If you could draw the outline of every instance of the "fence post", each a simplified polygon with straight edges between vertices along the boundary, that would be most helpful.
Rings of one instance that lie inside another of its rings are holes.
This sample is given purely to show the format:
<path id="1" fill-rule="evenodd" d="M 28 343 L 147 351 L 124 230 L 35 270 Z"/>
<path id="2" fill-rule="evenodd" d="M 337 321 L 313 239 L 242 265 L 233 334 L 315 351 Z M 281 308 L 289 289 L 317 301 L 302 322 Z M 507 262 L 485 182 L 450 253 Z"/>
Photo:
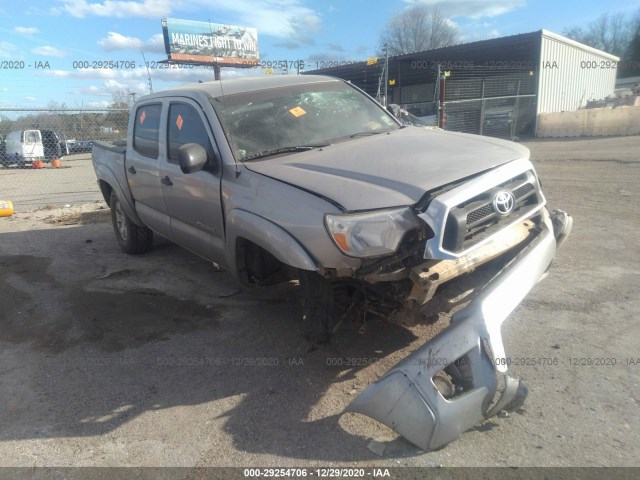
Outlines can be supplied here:
<path id="1" fill-rule="evenodd" d="M 515 103 L 514 112 L 514 118 L 512 122 L 511 129 L 511 139 L 512 141 L 515 137 L 515 129 L 518 117 L 519 99 L 519 94 L 521 82 L 521 80 L 519 77 L 517 87 Z"/>
<path id="2" fill-rule="evenodd" d="M 440 106 L 438 123 L 440 128 L 445 129 L 446 125 L 445 98 L 446 100 L 446 79 L 444 74 L 440 75 L 440 68 L 438 68 L 439 79 L 439 100 Z"/>
<path id="3" fill-rule="evenodd" d="M 481 97 L 481 102 L 480 123 L 479 134 L 483 136 L 483 132 L 485 117 L 485 108 L 486 104 L 485 95 L 485 87 L 484 70 L 483 72 L 482 82 Z"/>

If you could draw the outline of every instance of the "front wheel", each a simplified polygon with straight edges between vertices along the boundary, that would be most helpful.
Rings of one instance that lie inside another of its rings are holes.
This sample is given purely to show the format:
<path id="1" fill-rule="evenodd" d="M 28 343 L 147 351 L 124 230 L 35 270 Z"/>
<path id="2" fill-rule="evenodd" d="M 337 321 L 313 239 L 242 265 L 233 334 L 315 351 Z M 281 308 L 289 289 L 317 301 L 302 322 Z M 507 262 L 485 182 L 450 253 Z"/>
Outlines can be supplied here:
<path id="1" fill-rule="evenodd" d="M 305 323 L 305 337 L 314 343 L 323 344 L 329 342 L 337 326 L 337 315 L 333 287 L 331 280 L 323 277 L 316 272 L 300 270 L 300 277 L 302 317 Z"/>
<path id="2" fill-rule="evenodd" d="M 112 223 L 116 237 L 122 251 L 128 254 L 139 254 L 147 252 L 152 247 L 153 236 L 153 232 L 146 227 L 136 225 L 125 213 L 121 203 L 115 192 L 111 192 L 110 203 Z"/>

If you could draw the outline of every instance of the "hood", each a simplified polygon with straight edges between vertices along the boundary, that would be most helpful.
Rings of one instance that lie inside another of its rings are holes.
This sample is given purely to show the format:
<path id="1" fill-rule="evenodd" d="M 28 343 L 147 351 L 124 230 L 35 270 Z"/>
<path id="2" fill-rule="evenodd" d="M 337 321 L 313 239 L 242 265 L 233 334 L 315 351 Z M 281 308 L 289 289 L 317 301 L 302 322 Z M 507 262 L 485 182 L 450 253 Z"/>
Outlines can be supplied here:
<path id="1" fill-rule="evenodd" d="M 388 133 L 356 138 L 319 149 L 245 162 L 245 166 L 250 170 L 307 190 L 327 198 L 341 205 L 348 211 L 357 211 L 411 205 L 419 201 L 426 192 L 460 179 L 465 178 L 516 159 L 529 157 L 529 149 L 518 144 L 494 138 L 413 127 L 407 127 Z"/>

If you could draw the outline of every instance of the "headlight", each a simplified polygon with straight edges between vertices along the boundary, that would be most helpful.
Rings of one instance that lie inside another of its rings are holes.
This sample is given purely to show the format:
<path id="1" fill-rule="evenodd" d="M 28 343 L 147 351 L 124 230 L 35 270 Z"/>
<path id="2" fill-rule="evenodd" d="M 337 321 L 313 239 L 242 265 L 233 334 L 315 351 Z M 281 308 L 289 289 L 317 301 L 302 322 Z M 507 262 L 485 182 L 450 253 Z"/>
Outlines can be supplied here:
<path id="1" fill-rule="evenodd" d="M 412 229 L 419 227 L 418 220 L 409 207 L 396 209 L 377 211 L 359 214 L 337 215 L 325 215 L 325 224 L 331 237 L 340 250 L 347 255 L 355 257 L 373 257 L 391 254 L 396 251 L 405 234 Z"/>

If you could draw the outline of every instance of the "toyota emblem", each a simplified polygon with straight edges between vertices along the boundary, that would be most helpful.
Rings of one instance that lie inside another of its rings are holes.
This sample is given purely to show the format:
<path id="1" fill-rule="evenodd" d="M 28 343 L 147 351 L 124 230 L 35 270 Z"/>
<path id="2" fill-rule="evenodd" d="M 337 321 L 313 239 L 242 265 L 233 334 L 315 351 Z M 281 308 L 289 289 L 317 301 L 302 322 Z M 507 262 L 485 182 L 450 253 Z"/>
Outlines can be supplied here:
<path id="1" fill-rule="evenodd" d="M 515 198 L 511 192 L 507 191 L 500 191 L 496 193 L 493 199 L 493 206 L 495 211 L 502 215 L 506 215 L 510 213 L 513 209 L 515 205 Z"/>

